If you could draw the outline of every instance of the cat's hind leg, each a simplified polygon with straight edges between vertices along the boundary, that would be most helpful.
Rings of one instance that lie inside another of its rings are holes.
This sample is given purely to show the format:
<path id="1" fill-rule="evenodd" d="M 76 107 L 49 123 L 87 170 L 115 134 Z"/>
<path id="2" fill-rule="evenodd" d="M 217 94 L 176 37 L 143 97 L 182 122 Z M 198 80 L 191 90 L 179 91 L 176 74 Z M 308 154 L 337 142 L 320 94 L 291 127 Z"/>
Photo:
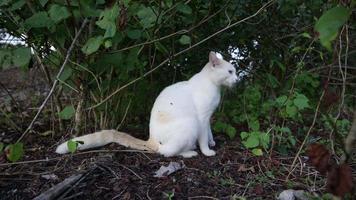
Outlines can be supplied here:
<path id="1" fill-rule="evenodd" d="M 177 145 L 175 145 L 171 143 L 167 143 L 167 144 L 160 145 L 159 148 L 158 152 L 164 156 L 166 157 L 170 157 L 174 156 L 179 155 L 182 149 L 182 148 Z"/>

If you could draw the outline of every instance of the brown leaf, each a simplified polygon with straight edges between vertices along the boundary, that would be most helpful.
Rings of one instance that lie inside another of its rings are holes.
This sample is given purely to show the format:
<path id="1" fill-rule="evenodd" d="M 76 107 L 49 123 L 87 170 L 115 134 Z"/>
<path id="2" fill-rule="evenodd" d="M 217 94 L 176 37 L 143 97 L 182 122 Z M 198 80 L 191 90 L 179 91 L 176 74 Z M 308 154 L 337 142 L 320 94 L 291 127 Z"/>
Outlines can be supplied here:
<path id="1" fill-rule="evenodd" d="M 346 164 L 340 164 L 342 165 L 332 167 L 328 173 L 327 178 L 327 191 L 335 195 L 340 197 L 344 197 L 347 193 L 351 194 L 353 186 L 352 177 L 352 171 L 351 167 Z"/>
<path id="2" fill-rule="evenodd" d="M 131 195 L 130 192 L 125 192 L 121 199 L 126 200 L 130 200 L 131 199 Z"/>
<path id="3" fill-rule="evenodd" d="M 253 166 L 249 167 L 245 167 L 247 166 L 245 164 L 241 164 L 243 165 L 240 165 L 237 171 L 239 172 L 243 172 L 250 171 L 254 173 L 255 171 L 255 170 Z"/>
<path id="4" fill-rule="evenodd" d="M 257 185 L 253 188 L 252 192 L 256 195 L 262 195 L 264 191 L 262 185 Z"/>
<path id="5" fill-rule="evenodd" d="M 328 149 L 327 149 L 321 144 L 313 143 L 315 144 L 312 144 L 308 147 L 307 152 L 309 159 L 309 160 L 314 167 L 322 174 L 323 174 L 324 176 L 331 166 L 330 161 L 331 155 Z"/>
<path id="6" fill-rule="evenodd" d="M 338 165 L 334 163 L 330 160 L 331 156 L 330 152 L 323 145 L 319 144 L 311 144 L 308 148 L 307 152 L 309 157 L 309 160 L 314 167 L 322 174 L 327 174 L 327 191 L 332 194 L 339 197 L 344 198 L 347 193 L 352 194 L 353 185 L 352 168 L 345 163 Z"/>

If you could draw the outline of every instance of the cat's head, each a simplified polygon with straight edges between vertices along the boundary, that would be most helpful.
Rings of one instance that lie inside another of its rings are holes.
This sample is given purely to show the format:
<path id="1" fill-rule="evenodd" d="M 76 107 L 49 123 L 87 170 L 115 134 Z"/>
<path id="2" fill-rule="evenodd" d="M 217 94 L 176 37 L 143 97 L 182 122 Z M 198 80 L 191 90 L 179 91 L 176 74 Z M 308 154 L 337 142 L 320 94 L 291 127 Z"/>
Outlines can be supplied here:
<path id="1" fill-rule="evenodd" d="M 211 51 L 209 54 L 209 60 L 208 67 L 210 68 L 211 78 L 219 85 L 223 85 L 229 87 L 231 87 L 237 82 L 238 78 L 236 74 L 236 70 L 234 66 L 230 63 L 224 60 L 221 55 Z"/>

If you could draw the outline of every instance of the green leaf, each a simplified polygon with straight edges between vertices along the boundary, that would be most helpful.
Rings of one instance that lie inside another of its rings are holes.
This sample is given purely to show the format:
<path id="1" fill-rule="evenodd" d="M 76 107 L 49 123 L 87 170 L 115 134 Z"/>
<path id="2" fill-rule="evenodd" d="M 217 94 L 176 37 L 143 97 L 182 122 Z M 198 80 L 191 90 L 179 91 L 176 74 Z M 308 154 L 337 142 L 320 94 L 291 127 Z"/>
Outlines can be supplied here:
<path id="1" fill-rule="evenodd" d="M 192 13 L 192 9 L 189 5 L 182 3 L 181 3 L 176 6 L 178 7 L 176 7 L 178 11 L 184 14 L 188 14 L 188 15 Z"/>
<path id="2" fill-rule="evenodd" d="M 110 48 L 112 45 L 112 41 L 110 40 L 106 40 L 104 43 L 104 47 L 106 48 Z"/>
<path id="3" fill-rule="evenodd" d="M 291 129 L 290 131 L 289 127 L 282 127 L 278 130 L 284 133 L 290 133 L 291 135 Z"/>
<path id="4" fill-rule="evenodd" d="M 291 51 L 291 53 L 294 53 L 292 54 L 300 52 L 302 49 L 302 47 L 298 46 L 296 47 L 294 47 Z"/>
<path id="5" fill-rule="evenodd" d="M 251 119 L 248 124 L 250 129 L 253 131 L 258 131 L 260 128 L 260 124 L 258 120 L 259 119 Z"/>
<path id="6" fill-rule="evenodd" d="M 260 142 L 262 146 L 264 149 L 268 149 L 268 147 L 270 143 L 270 135 L 266 133 L 261 133 L 260 136 Z"/>
<path id="7" fill-rule="evenodd" d="M 275 59 L 274 58 L 271 62 L 272 67 L 274 64 L 278 64 L 276 65 L 281 69 L 283 73 L 287 70 L 286 69 L 285 65 L 284 65 L 279 61 Z"/>
<path id="8" fill-rule="evenodd" d="M 67 143 L 67 145 L 69 152 L 73 153 L 77 150 L 78 144 L 78 142 L 77 141 L 69 140 Z"/>
<path id="9" fill-rule="evenodd" d="M 157 41 L 157 42 L 154 43 L 157 50 L 161 52 L 161 53 L 168 54 L 168 51 L 166 47 L 161 43 Z"/>
<path id="10" fill-rule="evenodd" d="M 135 40 L 140 38 L 141 36 L 141 30 L 137 29 L 129 29 L 127 32 L 127 36 L 130 38 Z"/>
<path id="11" fill-rule="evenodd" d="M 140 24 L 146 29 L 147 28 L 149 28 L 153 27 L 157 19 L 157 17 L 151 8 L 146 7 L 142 7 L 137 13 L 137 17 L 138 16 L 140 20 Z"/>
<path id="12" fill-rule="evenodd" d="M 303 94 L 297 93 L 294 100 L 293 101 L 294 105 L 300 110 L 302 110 L 302 109 L 310 107 L 308 102 L 309 102 L 308 98 L 304 95 Z"/>
<path id="13" fill-rule="evenodd" d="M 259 146 L 259 138 L 254 135 L 251 135 L 250 133 L 250 135 L 245 142 L 244 140 L 243 143 L 246 148 L 254 148 L 258 146 Z"/>
<path id="14" fill-rule="evenodd" d="M 46 4 L 47 4 L 48 0 L 39 0 L 40 3 L 43 8 Z"/>
<path id="15" fill-rule="evenodd" d="M 173 1 L 171 0 L 166 0 L 162 2 L 169 8 L 172 7 L 173 3 Z"/>
<path id="16" fill-rule="evenodd" d="M 321 44 L 329 50 L 331 50 L 331 41 L 333 41 L 337 36 L 339 30 L 341 26 L 343 26 L 347 21 L 351 13 L 350 9 L 347 8 L 342 6 L 337 6 L 330 9 L 323 14 L 316 23 L 314 29 L 319 33 L 319 37 Z"/>
<path id="17" fill-rule="evenodd" d="M 276 77 L 268 73 L 267 75 L 267 79 L 270 84 L 271 87 L 274 88 L 278 87 L 280 84 Z"/>
<path id="18" fill-rule="evenodd" d="M 226 134 L 230 137 L 228 138 L 233 139 L 236 135 L 236 129 L 233 127 L 229 125 L 226 129 Z"/>
<path id="19" fill-rule="evenodd" d="M 75 110 L 73 106 L 67 106 L 59 113 L 59 117 L 62 119 L 66 119 L 65 120 L 71 119 L 74 116 L 75 112 Z"/>
<path id="20" fill-rule="evenodd" d="M 99 27 L 105 30 L 104 38 L 107 38 L 112 37 L 115 35 L 116 31 L 116 20 L 119 14 L 119 8 L 117 4 L 115 4 L 112 8 L 108 9 L 105 9 L 105 10 L 101 12 L 99 19 L 96 23 Z"/>
<path id="21" fill-rule="evenodd" d="M 102 5 L 105 4 L 105 0 L 96 0 L 96 4 L 98 5 Z"/>
<path id="22" fill-rule="evenodd" d="M 24 24 L 26 28 L 39 28 L 48 27 L 54 24 L 54 23 L 48 15 L 47 12 L 41 11 L 43 12 L 38 12 L 33 15 L 29 18 L 25 20 L 25 24 Z"/>
<path id="23" fill-rule="evenodd" d="M 31 53 L 30 48 L 24 47 L 18 47 L 20 48 L 16 48 L 13 52 L 13 63 L 14 65 L 22 68 L 23 69 L 27 68 L 28 65 L 31 59 Z"/>
<path id="24" fill-rule="evenodd" d="M 0 2 L 0 6 L 8 5 L 11 1 L 12 0 L 1 0 Z"/>
<path id="25" fill-rule="evenodd" d="M 249 135 L 250 134 L 246 132 L 242 132 L 241 131 L 240 136 L 242 140 L 246 139 Z"/>
<path id="26" fill-rule="evenodd" d="M 55 4 L 54 4 L 50 6 L 49 14 L 50 18 L 56 23 L 57 23 L 71 16 L 70 15 L 70 14 L 66 7 Z"/>
<path id="27" fill-rule="evenodd" d="M 191 38 L 190 37 L 186 35 L 182 35 L 179 40 L 179 41 L 182 45 L 186 45 L 191 43 Z"/>
<path id="28" fill-rule="evenodd" d="M 104 38 L 110 38 L 114 36 L 116 32 L 116 24 L 113 22 L 108 22 L 106 28 L 105 35 L 104 33 Z"/>
<path id="29" fill-rule="evenodd" d="M 263 155 L 263 151 L 259 148 L 254 148 L 253 150 L 252 148 L 252 153 L 256 156 L 262 156 Z"/>
<path id="30" fill-rule="evenodd" d="M 296 144 L 296 140 L 294 136 L 293 135 L 289 135 L 288 138 L 288 140 L 292 146 L 295 146 Z"/>
<path id="31" fill-rule="evenodd" d="M 91 37 L 82 48 L 81 51 L 87 55 L 89 55 L 97 51 L 102 43 L 103 43 L 103 38 L 102 36 L 99 36 L 95 37 Z"/>
<path id="32" fill-rule="evenodd" d="M 4 143 L 0 142 L 0 155 L 2 152 L 4 147 Z"/>
<path id="33" fill-rule="evenodd" d="M 288 116 L 292 118 L 296 116 L 297 112 L 297 108 L 296 106 L 287 104 L 286 108 L 286 112 Z"/>
<path id="34" fill-rule="evenodd" d="M 78 13 L 78 15 L 74 13 L 75 16 L 82 17 L 80 16 L 89 17 L 97 17 L 101 15 L 102 10 L 97 8 L 96 2 L 92 0 L 77 0 L 80 4 L 80 13 Z M 71 3 L 74 3 L 74 1 L 71 1 Z"/>
<path id="35" fill-rule="evenodd" d="M 69 78 L 71 77 L 73 71 L 70 67 L 66 65 L 64 69 L 59 78 L 60 80 L 64 82 Z"/>
<path id="36" fill-rule="evenodd" d="M 276 101 L 277 105 L 281 107 L 282 106 L 285 104 L 288 98 L 286 95 L 284 95 L 279 97 L 276 99 Z"/>
<path id="37" fill-rule="evenodd" d="M 216 121 L 214 124 L 214 130 L 217 132 L 224 132 L 227 126 L 227 124 L 221 121 Z"/>
<path id="38" fill-rule="evenodd" d="M 306 38 L 311 39 L 312 38 L 309 33 L 305 32 L 300 35 Z"/>
<path id="39" fill-rule="evenodd" d="M 124 6 L 127 7 L 128 7 L 131 0 L 124 0 L 120 1 L 123 2 Z"/>
<path id="40" fill-rule="evenodd" d="M 19 9 L 23 7 L 26 3 L 26 1 L 24 0 L 19 0 L 12 4 L 11 8 L 10 6 L 10 11 L 18 10 Z"/>
<path id="41" fill-rule="evenodd" d="M 12 49 L 8 49 L 4 48 L 5 49 L 0 49 L 0 69 L 5 69 L 13 66 L 13 58 L 12 60 L 13 56 L 12 57 L 13 52 Z"/>
<path id="42" fill-rule="evenodd" d="M 10 160 L 11 162 L 15 162 L 21 159 L 24 153 L 23 146 L 23 144 L 19 142 L 17 142 L 19 143 L 11 144 L 6 147 L 7 151 L 6 155 L 9 161 Z"/>

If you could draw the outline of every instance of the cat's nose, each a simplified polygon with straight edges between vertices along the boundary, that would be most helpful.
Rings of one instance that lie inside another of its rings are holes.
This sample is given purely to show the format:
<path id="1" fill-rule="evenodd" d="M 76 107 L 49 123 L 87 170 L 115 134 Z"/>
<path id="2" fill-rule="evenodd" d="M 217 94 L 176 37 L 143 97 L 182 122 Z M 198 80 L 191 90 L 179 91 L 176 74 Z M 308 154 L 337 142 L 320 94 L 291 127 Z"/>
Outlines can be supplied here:
<path id="1" fill-rule="evenodd" d="M 237 82 L 238 80 L 238 78 L 236 74 L 234 76 L 234 82 Z"/>

